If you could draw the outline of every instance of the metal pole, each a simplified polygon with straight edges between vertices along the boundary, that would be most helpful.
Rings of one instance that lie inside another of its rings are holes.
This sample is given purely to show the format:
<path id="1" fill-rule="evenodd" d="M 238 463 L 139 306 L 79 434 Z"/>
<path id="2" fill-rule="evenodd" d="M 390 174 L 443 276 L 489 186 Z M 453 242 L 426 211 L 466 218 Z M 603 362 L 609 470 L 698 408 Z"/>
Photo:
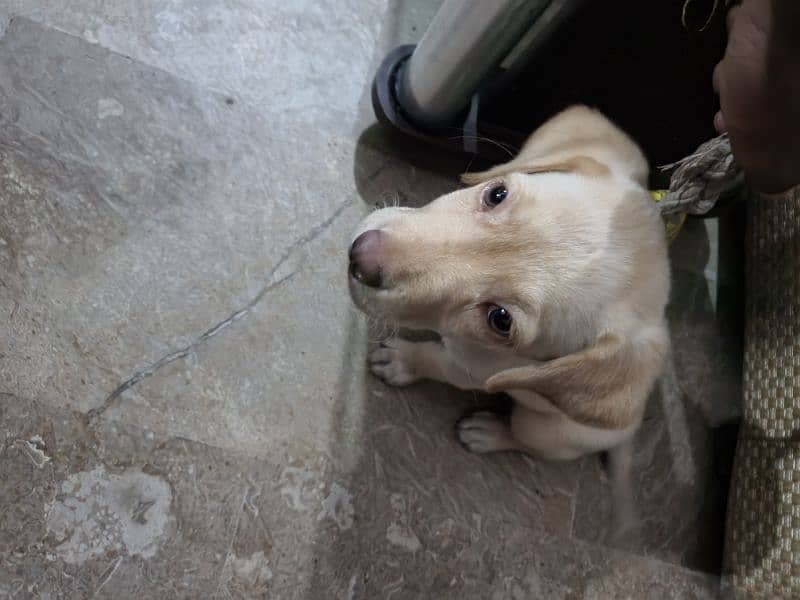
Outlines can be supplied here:
<path id="1" fill-rule="evenodd" d="M 448 125 L 466 109 L 477 89 L 510 52 L 549 3 L 549 0 L 445 0 L 409 60 L 401 67 L 396 92 L 398 103 L 409 119 L 421 126 L 434 128 Z"/>

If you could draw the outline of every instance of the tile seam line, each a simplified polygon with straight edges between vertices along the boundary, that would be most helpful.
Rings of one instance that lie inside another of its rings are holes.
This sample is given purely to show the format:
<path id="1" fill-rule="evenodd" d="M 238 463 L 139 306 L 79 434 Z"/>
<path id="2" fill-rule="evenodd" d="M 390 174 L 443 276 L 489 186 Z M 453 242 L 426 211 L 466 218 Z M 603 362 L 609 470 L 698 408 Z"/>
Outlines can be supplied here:
<path id="1" fill-rule="evenodd" d="M 106 397 L 101 405 L 85 412 L 85 419 L 90 423 L 103 414 L 124 392 L 133 387 L 141 381 L 150 377 L 156 373 L 163 367 L 185 357 L 236 322 L 248 315 L 269 293 L 293 278 L 296 272 L 294 271 L 274 281 L 275 273 L 293 256 L 296 251 L 315 240 L 329 228 L 347 208 L 353 205 L 355 199 L 351 198 L 343 203 L 326 219 L 309 230 L 290 244 L 267 274 L 265 283 L 261 288 L 247 303 L 235 310 L 222 320 L 217 322 L 184 347 L 168 352 L 145 367 L 135 371 L 131 376 L 124 380 Z"/>

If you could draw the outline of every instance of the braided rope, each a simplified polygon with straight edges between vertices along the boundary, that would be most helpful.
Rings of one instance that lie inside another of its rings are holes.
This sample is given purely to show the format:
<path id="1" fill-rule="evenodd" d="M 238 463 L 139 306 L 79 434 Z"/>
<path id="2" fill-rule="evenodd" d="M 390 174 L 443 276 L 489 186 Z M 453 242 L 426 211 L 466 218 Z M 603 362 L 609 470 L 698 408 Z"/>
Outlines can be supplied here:
<path id="1" fill-rule="evenodd" d="M 692 215 L 703 215 L 714 207 L 721 198 L 741 188 L 744 182 L 743 172 L 735 162 L 731 150 L 730 140 L 725 133 L 704 143 L 692 154 L 674 163 L 659 167 L 663 171 L 674 170 L 671 176 L 669 189 L 658 202 L 662 214 L 686 213 Z"/>

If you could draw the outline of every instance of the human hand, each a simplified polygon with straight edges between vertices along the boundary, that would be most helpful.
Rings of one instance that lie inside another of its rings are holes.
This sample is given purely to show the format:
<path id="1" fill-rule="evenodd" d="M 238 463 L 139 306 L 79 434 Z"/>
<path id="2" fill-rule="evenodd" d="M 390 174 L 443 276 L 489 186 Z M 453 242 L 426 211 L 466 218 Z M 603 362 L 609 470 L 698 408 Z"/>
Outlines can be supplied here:
<path id="1" fill-rule="evenodd" d="M 800 184 L 800 3 L 795 0 L 744 0 L 741 5 L 731 9 L 728 15 L 728 42 L 724 57 L 714 70 L 713 84 L 720 98 L 721 111 L 715 116 L 714 123 L 719 133 L 728 131 L 735 160 L 741 166 L 750 185 L 756 190 L 767 193 L 778 193 Z"/>

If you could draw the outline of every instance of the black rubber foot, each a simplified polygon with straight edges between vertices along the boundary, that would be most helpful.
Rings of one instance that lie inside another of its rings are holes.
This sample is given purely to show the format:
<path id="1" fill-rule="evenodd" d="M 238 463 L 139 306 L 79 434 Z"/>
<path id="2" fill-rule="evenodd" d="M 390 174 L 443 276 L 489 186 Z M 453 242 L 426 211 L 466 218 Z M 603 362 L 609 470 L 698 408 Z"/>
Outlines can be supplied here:
<path id="1" fill-rule="evenodd" d="M 397 75 L 403 63 L 410 58 L 415 48 L 415 45 L 404 45 L 396 48 L 387 54 L 380 66 L 373 81 L 372 90 L 372 102 L 375 115 L 381 124 L 397 129 L 404 133 L 415 136 L 424 134 L 410 124 L 401 114 L 396 98 Z"/>
<path id="2" fill-rule="evenodd" d="M 473 155 L 478 155 L 492 162 L 507 160 L 517 146 L 518 136 L 509 136 L 506 131 L 478 134 L 478 118 L 479 96 L 475 96 L 463 114 L 452 124 L 445 124 L 434 129 L 418 126 L 405 115 L 397 99 L 398 74 L 415 49 L 415 45 L 402 45 L 389 52 L 382 62 L 374 78 L 371 92 L 373 108 L 377 119 L 383 126 L 426 143 Z M 491 130 L 491 126 L 483 124 L 484 129 Z"/>

